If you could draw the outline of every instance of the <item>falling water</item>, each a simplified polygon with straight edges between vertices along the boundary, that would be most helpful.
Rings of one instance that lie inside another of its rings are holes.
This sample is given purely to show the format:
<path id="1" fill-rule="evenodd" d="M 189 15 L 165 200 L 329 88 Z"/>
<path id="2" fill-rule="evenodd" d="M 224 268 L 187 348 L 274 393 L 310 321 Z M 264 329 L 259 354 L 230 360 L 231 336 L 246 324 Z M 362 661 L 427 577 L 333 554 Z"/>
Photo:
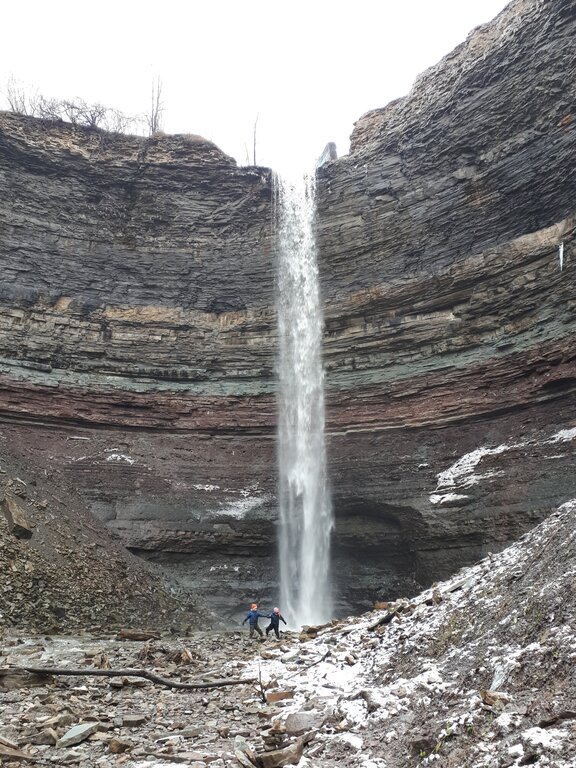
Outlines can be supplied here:
<path id="1" fill-rule="evenodd" d="M 279 342 L 278 444 L 280 532 L 279 541 L 282 610 L 291 626 L 324 622 L 332 616 L 330 580 L 330 536 L 333 525 L 332 510 L 327 486 L 324 432 L 324 379 L 321 354 L 322 321 L 314 231 L 315 207 L 314 180 L 310 176 L 288 181 L 276 175 L 275 185 L 276 245 L 278 256 L 278 320 Z"/>

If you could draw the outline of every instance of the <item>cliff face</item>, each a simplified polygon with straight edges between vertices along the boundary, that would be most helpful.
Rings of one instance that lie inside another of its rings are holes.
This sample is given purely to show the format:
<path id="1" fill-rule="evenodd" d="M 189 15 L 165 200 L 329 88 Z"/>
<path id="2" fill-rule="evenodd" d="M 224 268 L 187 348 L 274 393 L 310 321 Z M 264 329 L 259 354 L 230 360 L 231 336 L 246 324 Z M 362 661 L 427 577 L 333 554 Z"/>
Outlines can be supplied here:
<path id="1" fill-rule="evenodd" d="M 318 184 L 320 268 L 325 309 L 329 463 L 337 519 L 335 552 L 342 607 L 428 582 L 511 540 L 571 495 L 576 387 L 574 287 L 576 76 L 572 53 L 576 9 L 560 0 L 515 0 L 494 22 L 475 31 L 466 42 L 420 78 L 407 98 L 365 115 L 355 126 L 351 155 L 321 167 Z M 275 338 L 271 181 L 266 169 L 240 167 L 200 137 L 135 138 L 114 136 L 0 114 L 0 251 L 3 269 L 0 311 L 0 414 L 5 438 L 21 459 L 30 450 L 80 488 L 92 507 L 133 549 L 155 553 L 186 573 L 191 587 L 210 590 L 216 601 L 231 604 L 274 591 L 275 456 L 274 370 Z"/>
<path id="2" fill-rule="evenodd" d="M 321 168 L 319 214 L 321 265 L 326 311 L 325 359 L 328 371 L 332 467 L 337 509 L 355 514 L 349 533 L 365 522 L 375 561 L 397 541 L 407 547 L 416 578 L 433 578 L 522 532 L 529 523 L 571 496 L 576 380 L 574 269 L 576 123 L 574 113 L 576 73 L 571 54 L 576 24 L 576 10 L 571 3 L 515 1 L 492 23 L 474 31 L 466 42 L 418 79 L 408 97 L 366 115 L 355 125 L 350 156 Z"/>
<path id="3" fill-rule="evenodd" d="M 0 245 L 3 278 L 0 297 L 0 407 L 4 439 L 16 460 L 25 465 L 31 450 L 58 484 L 61 475 L 79 488 L 95 512 L 136 549 L 182 551 L 214 559 L 214 549 L 226 560 L 232 551 L 241 559 L 259 543 L 266 554 L 274 551 L 272 490 L 275 486 L 273 367 L 275 351 L 274 280 L 270 249 L 272 211 L 270 171 L 256 168 L 241 169 L 213 145 L 196 136 L 141 138 L 109 135 L 2 113 L 0 117 Z M 245 519 L 244 511 L 263 509 L 263 522 L 254 526 Z"/>

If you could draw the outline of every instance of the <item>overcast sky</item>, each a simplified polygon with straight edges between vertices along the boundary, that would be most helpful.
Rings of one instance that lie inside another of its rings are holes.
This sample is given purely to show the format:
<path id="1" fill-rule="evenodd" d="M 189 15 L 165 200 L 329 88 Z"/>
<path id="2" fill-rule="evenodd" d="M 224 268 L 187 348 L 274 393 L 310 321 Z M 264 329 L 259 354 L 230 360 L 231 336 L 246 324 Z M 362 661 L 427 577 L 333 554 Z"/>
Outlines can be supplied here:
<path id="1" fill-rule="evenodd" d="M 340 155 L 346 153 L 353 124 L 362 114 L 408 92 L 415 76 L 453 49 L 474 27 L 491 19 L 508 3 L 504 0 L 347 0 L 339 4 L 325 0 L 137 0 L 98 0 L 95 4 L 66 0 L 22 0 L 3 4 L 0 40 L 0 91 L 11 75 L 29 88 L 37 88 L 43 95 L 64 98 L 78 97 L 118 108 L 129 115 L 149 110 L 151 83 L 158 75 L 163 83 L 164 131 L 200 134 L 210 139 L 243 164 L 252 159 L 253 129 L 257 119 L 257 163 L 281 169 L 288 166 L 310 167 L 328 141 L 336 141 Z"/>

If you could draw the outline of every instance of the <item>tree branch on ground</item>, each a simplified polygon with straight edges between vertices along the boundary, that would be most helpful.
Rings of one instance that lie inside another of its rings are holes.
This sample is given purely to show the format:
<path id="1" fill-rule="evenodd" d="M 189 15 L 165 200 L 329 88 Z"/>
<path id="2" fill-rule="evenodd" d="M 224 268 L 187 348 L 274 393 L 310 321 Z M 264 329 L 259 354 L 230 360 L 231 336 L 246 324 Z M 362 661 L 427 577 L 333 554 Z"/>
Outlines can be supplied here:
<path id="1" fill-rule="evenodd" d="M 327 651 L 322 657 L 311 663 L 307 665 L 300 668 L 296 673 L 290 675 L 285 679 L 290 679 L 298 675 L 303 671 L 307 670 L 319 664 L 327 659 L 331 655 L 331 651 Z"/>
<path id="2" fill-rule="evenodd" d="M 51 668 L 24 666 L 10 666 L 10 670 L 16 672 L 24 671 L 37 674 L 59 676 L 91 676 L 114 677 L 141 677 L 157 684 L 172 688 L 191 690 L 207 689 L 239 685 L 248 685 L 258 682 L 255 678 L 222 680 L 198 683 L 184 683 L 164 678 L 150 671 L 130 668 L 114 670 L 104 669 L 85 669 Z"/>

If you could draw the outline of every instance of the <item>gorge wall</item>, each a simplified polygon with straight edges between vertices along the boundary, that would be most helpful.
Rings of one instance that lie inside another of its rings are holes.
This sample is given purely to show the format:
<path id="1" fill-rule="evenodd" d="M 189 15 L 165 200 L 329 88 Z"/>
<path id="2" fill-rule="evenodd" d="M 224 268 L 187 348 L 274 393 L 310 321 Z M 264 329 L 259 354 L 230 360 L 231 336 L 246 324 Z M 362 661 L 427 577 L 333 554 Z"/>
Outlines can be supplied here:
<path id="1" fill-rule="evenodd" d="M 420 77 L 408 97 L 363 116 L 355 126 L 350 154 L 318 171 L 320 271 L 324 303 L 329 470 L 337 521 L 334 543 L 340 612 L 367 607 L 371 600 L 414 590 L 505 544 L 573 495 L 576 383 L 574 270 L 576 121 L 575 7 L 560 0 L 516 0 L 492 23 L 476 30 L 460 47 Z M 276 598 L 275 328 L 271 177 L 267 168 L 240 168 L 212 144 L 196 136 L 129 138 L 0 112 L 0 429 L 4 448 L 23 463 L 31 455 L 55 484 L 66 481 L 79 489 L 93 511 L 132 549 L 162 562 L 232 613 L 254 597 Z"/>

